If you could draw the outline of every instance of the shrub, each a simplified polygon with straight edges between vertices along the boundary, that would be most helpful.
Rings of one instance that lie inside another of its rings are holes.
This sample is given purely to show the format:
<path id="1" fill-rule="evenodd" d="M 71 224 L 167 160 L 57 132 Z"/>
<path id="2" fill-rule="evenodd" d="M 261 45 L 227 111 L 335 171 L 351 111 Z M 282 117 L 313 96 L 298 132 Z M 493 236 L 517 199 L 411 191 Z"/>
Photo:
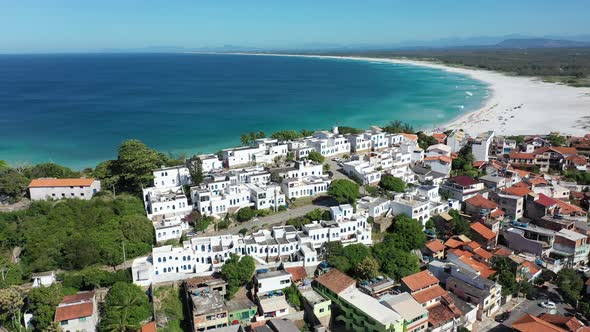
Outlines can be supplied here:
<path id="1" fill-rule="evenodd" d="M 239 222 L 243 222 L 247 221 L 251 219 L 257 214 L 256 211 L 249 207 L 245 207 L 245 208 L 240 209 L 237 213 L 236 217 Z"/>

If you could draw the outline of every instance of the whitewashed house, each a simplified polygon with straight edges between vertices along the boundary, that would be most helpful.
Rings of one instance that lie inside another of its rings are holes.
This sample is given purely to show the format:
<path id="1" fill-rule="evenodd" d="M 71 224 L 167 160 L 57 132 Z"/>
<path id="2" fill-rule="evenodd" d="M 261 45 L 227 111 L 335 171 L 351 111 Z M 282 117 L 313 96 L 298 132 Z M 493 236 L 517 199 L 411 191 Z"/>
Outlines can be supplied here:
<path id="1" fill-rule="evenodd" d="M 47 271 L 49 272 L 33 273 L 31 276 L 32 282 L 32 286 L 33 288 L 44 287 L 48 287 L 52 285 L 52 284 L 56 282 L 56 275 L 55 271 Z"/>
<path id="2" fill-rule="evenodd" d="M 156 242 L 164 242 L 170 240 L 179 240 L 184 232 L 188 231 L 190 227 L 186 221 L 184 221 L 179 215 L 173 216 L 159 215 L 153 217 L 153 226 L 154 226 Z"/>
<path id="3" fill-rule="evenodd" d="M 442 156 L 451 157 L 451 153 L 452 151 L 451 147 L 444 144 L 436 144 L 430 146 L 426 149 L 426 153 L 425 157 L 437 157 Z"/>
<path id="4" fill-rule="evenodd" d="M 188 168 L 184 166 L 178 166 L 166 167 L 162 166 L 161 168 L 153 171 L 152 173 L 154 177 L 153 181 L 155 188 L 169 188 L 181 186 L 190 185 L 191 183 L 190 177 L 190 173 Z"/>
<path id="5" fill-rule="evenodd" d="M 66 295 L 56 308 L 54 320 L 63 331 L 85 331 L 89 332 L 96 331 L 99 320 L 99 313 L 96 296 L 94 292 L 83 292 L 72 295 Z"/>
<path id="6" fill-rule="evenodd" d="M 334 126 L 333 132 L 331 133 L 327 131 L 318 131 L 314 132 L 313 137 L 306 140 L 309 146 L 322 155 L 326 157 L 341 154 L 346 154 L 350 153 L 351 149 L 350 143 L 348 141 L 343 135 L 338 134 L 338 128 Z"/>
<path id="7" fill-rule="evenodd" d="M 250 191 L 250 196 L 253 203 L 253 207 L 258 210 L 265 209 L 269 209 L 273 211 L 277 211 L 280 206 L 286 206 L 286 200 L 285 196 L 282 192 L 280 186 L 276 184 L 256 184 L 250 183 L 245 185 Z"/>
<path id="8" fill-rule="evenodd" d="M 283 192 L 288 199 L 306 197 L 308 197 L 327 192 L 330 184 L 330 180 L 326 177 L 316 176 L 308 176 L 301 178 L 295 178 L 287 179 L 282 181 L 281 186 Z"/>
<path id="9" fill-rule="evenodd" d="M 68 198 L 77 199 L 90 200 L 92 196 L 101 190 L 101 186 L 100 181 L 90 178 L 67 178 L 63 179 L 51 178 L 38 178 L 31 181 L 28 187 L 31 201 L 44 200 L 48 200 L 70 199 Z"/>
<path id="10" fill-rule="evenodd" d="M 448 135 L 446 141 L 446 145 L 450 146 L 451 148 L 452 153 L 460 152 L 458 151 L 462 149 L 461 148 L 467 144 L 468 138 L 467 134 L 462 130 L 460 129 L 455 129 Z"/>
<path id="11" fill-rule="evenodd" d="M 485 162 L 489 161 L 489 157 L 492 144 L 494 137 L 494 131 L 489 131 L 487 132 L 481 133 L 476 137 L 471 146 L 473 155 L 476 161 L 485 161 Z"/>
<path id="12" fill-rule="evenodd" d="M 214 170 L 218 170 L 223 169 L 223 164 L 221 160 L 219 160 L 218 156 L 213 154 L 203 154 L 197 156 L 201 161 L 202 169 L 203 173 L 208 173 Z"/>
<path id="13" fill-rule="evenodd" d="M 188 202 L 188 200 L 184 193 L 183 189 L 180 185 L 179 187 L 157 188 L 154 187 L 143 189 L 143 195 L 146 212 L 149 219 L 153 220 L 154 217 L 160 215 L 175 216 L 179 216 L 183 217 L 187 215 L 192 211 L 192 207 Z"/>

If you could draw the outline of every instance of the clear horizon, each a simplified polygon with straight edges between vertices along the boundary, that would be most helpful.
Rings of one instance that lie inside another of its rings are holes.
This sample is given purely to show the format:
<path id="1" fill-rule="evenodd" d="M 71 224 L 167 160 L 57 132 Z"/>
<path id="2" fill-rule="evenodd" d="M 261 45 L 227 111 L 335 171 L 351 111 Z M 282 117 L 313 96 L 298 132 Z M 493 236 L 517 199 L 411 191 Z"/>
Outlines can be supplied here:
<path id="1" fill-rule="evenodd" d="M 410 3 L 399 1 L 373 1 L 369 3 L 328 1 L 319 3 L 308 1 L 286 3 L 267 0 L 254 2 L 222 1 L 217 2 L 199 1 L 176 1 L 172 3 L 149 3 L 133 0 L 123 2 L 108 0 L 93 3 L 59 0 L 48 2 L 37 0 L 22 2 L 0 0 L 1 11 L 0 16 L 0 53 L 98 52 L 111 49 L 138 49 L 156 47 L 168 47 L 193 49 L 218 48 L 228 45 L 251 48 L 285 49 L 340 46 L 385 45 L 411 41 L 428 41 L 452 38 L 516 35 L 537 37 L 590 35 L 587 29 L 587 14 L 590 10 L 590 2 L 578 0 L 562 3 L 551 1 L 488 2 L 459 0 L 450 2 Z"/>

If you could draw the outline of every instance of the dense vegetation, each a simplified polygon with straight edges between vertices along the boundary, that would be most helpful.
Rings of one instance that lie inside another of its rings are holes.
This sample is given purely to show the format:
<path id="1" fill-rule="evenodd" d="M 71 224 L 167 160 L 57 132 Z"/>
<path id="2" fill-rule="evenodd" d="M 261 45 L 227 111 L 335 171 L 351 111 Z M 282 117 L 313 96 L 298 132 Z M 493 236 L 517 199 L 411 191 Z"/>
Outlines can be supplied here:
<path id="1" fill-rule="evenodd" d="M 114 199 L 109 196 L 97 196 L 90 200 L 66 200 L 55 202 L 42 201 L 33 203 L 30 208 L 24 211 L 0 214 L 0 249 L 5 254 L 17 246 L 22 248 L 20 266 L 11 265 L 4 257 L 2 264 L 8 264 L 11 269 L 9 273 L 24 273 L 57 269 L 71 270 L 80 269 L 95 264 L 104 264 L 114 266 L 123 262 L 123 245 L 124 243 L 127 258 L 132 258 L 150 252 L 153 241 L 153 228 L 151 222 L 146 218 L 142 203 L 138 198 L 127 195 L 121 195 Z M 13 279 L 19 279 L 15 274 Z"/>
<path id="2" fill-rule="evenodd" d="M 103 311 L 103 315 L 99 325 L 99 331 L 137 331 L 146 322 L 152 317 L 152 307 L 147 296 L 141 288 L 133 284 L 119 282 L 113 285 L 106 296 Z"/>
<path id="3" fill-rule="evenodd" d="M 419 261 L 417 256 L 410 251 L 422 248 L 427 238 L 423 232 L 421 223 L 404 215 L 400 215 L 395 218 L 393 225 L 386 234 L 383 241 L 370 248 L 362 244 L 355 244 L 344 247 L 338 242 L 330 242 L 325 245 L 326 253 L 326 259 L 330 265 L 359 279 L 369 279 L 375 277 L 381 272 L 392 277 L 396 280 L 419 271 Z"/>
<path id="4" fill-rule="evenodd" d="M 234 254 L 231 254 L 230 259 L 225 262 L 221 269 L 221 274 L 227 283 L 227 297 L 232 298 L 239 289 L 251 280 L 253 274 L 255 269 L 255 260 L 250 256 L 246 256 L 240 257 Z"/>
<path id="5" fill-rule="evenodd" d="M 383 174 L 379 183 L 379 186 L 384 189 L 390 191 L 400 192 L 405 192 L 406 188 L 406 184 L 402 179 L 389 174 Z"/>
<path id="6" fill-rule="evenodd" d="M 590 48 L 585 47 L 577 48 L 534 48 L 522 49 L 490 48 L 434 49 L 399 51 L 383 51 L 348 53 L 340 53 L 336 55 L 358 56 L 384 58 L 402 57 L 441 62 L 445 64 L 471 67 L 498 71 L 523 76 L 537 76 L 542 77 L 549 81 L 555 81 L 577 86 L 590 86 Z"/>
<path id="7" fill-rule="evenodd" d="M 359 185 L 356 183 L 349 180 L 343 179 L 338 179 L 333 181 L 332 181 L 330 186 L 328 190 L 328 194 L 335 199 L 338 203 L 343 204 L 354 204 L 359 197 L 360 199 Z"/>

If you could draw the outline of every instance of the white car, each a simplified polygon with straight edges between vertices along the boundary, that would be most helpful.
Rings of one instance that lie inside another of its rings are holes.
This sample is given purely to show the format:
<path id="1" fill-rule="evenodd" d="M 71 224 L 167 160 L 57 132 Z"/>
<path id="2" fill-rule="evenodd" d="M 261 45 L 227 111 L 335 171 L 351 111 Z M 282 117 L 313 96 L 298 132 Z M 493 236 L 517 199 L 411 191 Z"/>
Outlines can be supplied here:
<path id="1" fill-rule="evenodd" d="M 584 266 L 579 267 L 577 270 L 579 271 L 577 272 L 586 273 L 590 271 L 590 267 Z"/>
<path id="2" fill-rule="evenodd" d="M 556 309 L 556 304 L 553 302 L 549 301 L 545 301 L 540 304 L 543 308 L 550 309 Z"/>

